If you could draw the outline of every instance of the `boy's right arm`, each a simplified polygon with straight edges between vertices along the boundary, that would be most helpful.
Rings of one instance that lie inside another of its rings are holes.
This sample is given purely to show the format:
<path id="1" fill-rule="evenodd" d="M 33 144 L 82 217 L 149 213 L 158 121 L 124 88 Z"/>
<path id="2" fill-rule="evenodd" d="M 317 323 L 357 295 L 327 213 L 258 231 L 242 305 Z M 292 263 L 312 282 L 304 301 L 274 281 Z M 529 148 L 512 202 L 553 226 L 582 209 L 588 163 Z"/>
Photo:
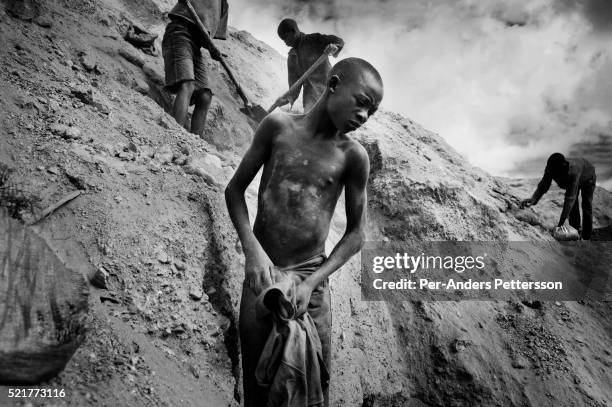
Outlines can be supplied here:
<path id="1" fill-rule="evenodd" d="M 545 172 L 543 177 L 538 184 L 536 190 L 531 197 L 521 201 L 521 207 L 529 207 L 537 204 L 541 198 L 549 189 L 551 185 L 552 181 L 552 177 L 548 168 L 545 171 Z"/>
<path id="2" fill-rule="evenodd" d="M 269 157 L 273 139 L 279 132 L 281 124 L 276 114 L 266 116 L 254 134 L 252 143 L 242 160 L 238 168 L 225 189 L 225 198 L 229 214 L 241 242 L 245 257 L 245 284 L 252 288 L 256 295 L 264 288 L 272 284 L 273 263 L 272 263 L 254 234 L 251 227 L 244 194 L 248 186 Z"/>
<path id="3" fill-rule="evenodd" d="M 532 196 L 531 199 L 533 205 L 537 204 L 541 198 L 550 188 L 552 181 L 552 176 L 549 171 L 545 170 L 545 174 L 541 180 L 538 184 L 536 190 Z"/>

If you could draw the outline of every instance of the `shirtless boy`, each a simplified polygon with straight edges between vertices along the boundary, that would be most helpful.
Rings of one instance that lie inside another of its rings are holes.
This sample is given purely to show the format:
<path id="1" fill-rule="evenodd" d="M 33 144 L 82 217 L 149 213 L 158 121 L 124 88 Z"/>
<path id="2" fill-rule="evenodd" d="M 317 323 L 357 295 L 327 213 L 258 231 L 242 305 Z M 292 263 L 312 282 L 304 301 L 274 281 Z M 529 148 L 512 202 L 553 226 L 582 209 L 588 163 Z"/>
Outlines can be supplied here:
<path id="1" fill-rule="evenodd" d="M 266 390 L 258 387 L 255 378 L 255 368 L 272 325 L 271 321 L 256 320 L 254 305 L 257 295 L 265 288 L 273 284 L 274 266 L 285 268 L 304 262 L 315 263 L 314 271 L 298 285 L 296 294 L 298 315 L 308 312 L 313 319 L 322 344 L 324 362 L 330 371 L 331 355 L 331 315 L 328 277 L 359 251 L 363 243 L 366 202 L 366 186 L 369 174 L 369 161 L 365 148 L 346 134 L 365 123 L 376 110 L 383 96 L 382 80 L 375 68 L 361 58 L 347 58 L 337 63 L 331 70 L 326 90 L 311 110 L 305 115 L 294 115 L 281 112 L 272 113 L 264 119 L 256 131 L 251 145 L 225 191 L 226 201 L 229 213 L 239 236 L 245 256 L 245 275 L 240 312 L 240 330 L 243 364 L 245 407 L 265 406 L 267 398 Z M 345 193 L 347 224 L 345 233 L 327 259 L 324 254 L 331 219 L 338 199 L 344 187 Z M 253 229 L 250 225 L 244 194 L 246 189 L 262 166 L 263 170 L 258 195 L 258 210 Z M 327 389 L 324 396 L 328 405 Z"/>

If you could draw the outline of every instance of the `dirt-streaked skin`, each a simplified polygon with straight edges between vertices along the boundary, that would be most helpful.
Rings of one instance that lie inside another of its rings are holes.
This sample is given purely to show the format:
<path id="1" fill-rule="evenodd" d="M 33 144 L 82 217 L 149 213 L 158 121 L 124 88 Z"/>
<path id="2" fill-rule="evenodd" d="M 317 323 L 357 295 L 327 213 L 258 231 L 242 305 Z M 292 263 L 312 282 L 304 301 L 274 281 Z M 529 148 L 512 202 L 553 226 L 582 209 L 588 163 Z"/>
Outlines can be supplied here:
<path id="1" fill-rule="evenodd" d="M 326 366 L 331 367 L 331 314 L 329 286 L 325 283 L 329 275 L 347 262 L 360 248 L 364 239 L 366 188 L 369 172 L 369 161 L 365 148 L 345 134 L 363 124 L 376 109 L 382 97 L 382 84 L 376 76 L 359 64 L 341 61 L 336 67 L 337 76 L 332 73 L 327 91 L 306 115 L 273 114 L 266 117 L 255 133 L 252 144 L 226 190 L 226 199 L 230 216 L 237 230 L 245 252 L 245 281 L 241 300 L 239 329 L 241 337 L 245 406 L 257 406 L 266 404 L 267 394 L 257 383 L 255 371 L 271 328 L 269 320 L 258 321 L 254 311 L 258 293 L 273 283 L 276 275 L 275 266 L 291 266 L 323 253 L 335 207 L 341 192 L 345 188 L 347 226 L 344 235 L 332 251 L 329 257 L 298 284 L 295 295 L 297 316 L 309 311 L 321 339 L 322 356 Z M 253 230 L 250 229 L 244 197 L 245 189 L 262 166 L 263 170 L 258 197 L 258 211 Z M 329 400 L 326 387 L 324 393 L 326 407 Z"/>
<path id="2" fill-rule="evenodd" d="M 355 147 L 352 141 L 345 136 L 335 140 L 309 139 L 299 134 L 284 133 L 276 136 L 270 159 L 264 167 L 259 189 L 258 210 L 254 228 L 255 235 L 275 264 L 281 266 L 296 263 L 324 251 L 324 247 L 335 206 L 343 187 L 342 178 L 347 162 L 347 150 Z"/>
<path id="3" fill-rule="evenodd" d="M 298 263 L 323 252 L 335 206 L 344 186 L 346 194 L 347 228 L 344 236 L 332 251 L 329 258 L 320 269 L 305 281 L 311 290 L 316 287 L 358 251 L 363 240 L 363 221 L 365 217 L 365 190 L 369 172 L 369 161 L 365 148 L 346 134 L 362 125 L 377 108 L 383 93 L 381 80 L 370 65 L 342 61 L 334 68 L 339 75 L 332 74 L 326 92 L 306 115 L 293 115 L 277 112 L 266 117 L 255 133 L 252 143 L 226 190 L 226 199 L 230 215 L 239 235 L 246 257 L 246 285 L 254 288 L 256 293 L 271 283 L 274 266 L 285 266 Z M 248 214 L 244 200 L 244 192 L 262 166 L 263 171 L 258 198 L 258 211 L 253 231 L 250 227 Z M 303 301 L 309 296 L 305 287 Z"/>

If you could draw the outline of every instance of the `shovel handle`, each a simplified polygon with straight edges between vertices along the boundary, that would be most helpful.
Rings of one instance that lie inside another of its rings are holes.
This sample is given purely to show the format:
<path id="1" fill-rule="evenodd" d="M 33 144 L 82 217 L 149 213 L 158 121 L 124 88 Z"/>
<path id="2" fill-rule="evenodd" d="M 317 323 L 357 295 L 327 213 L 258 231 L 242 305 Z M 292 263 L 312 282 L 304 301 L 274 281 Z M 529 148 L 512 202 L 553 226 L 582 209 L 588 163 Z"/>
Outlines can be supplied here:
<path id="1" fill-rule="evenodd" d="M 238 82 L 229 66 L 228 66 L 226 61 L 221 57 L 219 61 L 224 68 L 229 77 L 235 86 L 237 91 L 237 92 L 243 101 L 243 102 L 246 107 L 250 107 L 251 105 L 239 82 Z"/>
<path id="2" fill-rule="evenodd" d="M 308 69 L 288 90 L 277 99 L 277 101 L 283 98 L 292 93 L 300 87 L 313 72 L 315 70 L 327 60 L 330 54 L 326 53 L 323 53 Z M 279 107 L 279 103 L 275 101 L 275 103 L 268 109 L 268 113 L 270 113 L 277 107 Z"/>
<path id="3" fill-rule="evenodd" d="M 221 64 L 227 73 L 230 79 L 234 84 L 239 95 L 243 101 L 245 107 L 250 107 L 251 105 L 248 99 L 241 86 L 235 77 L 232 71 L 218 50 L 214 45 L 204 25 L 199 17 L 196 12 L 190 0 L 182 0 L 186 5 L 192 17 L 199 29 L 206 42 L 207 46 L 214 48 L 217 51 L 218 59 Z"/>

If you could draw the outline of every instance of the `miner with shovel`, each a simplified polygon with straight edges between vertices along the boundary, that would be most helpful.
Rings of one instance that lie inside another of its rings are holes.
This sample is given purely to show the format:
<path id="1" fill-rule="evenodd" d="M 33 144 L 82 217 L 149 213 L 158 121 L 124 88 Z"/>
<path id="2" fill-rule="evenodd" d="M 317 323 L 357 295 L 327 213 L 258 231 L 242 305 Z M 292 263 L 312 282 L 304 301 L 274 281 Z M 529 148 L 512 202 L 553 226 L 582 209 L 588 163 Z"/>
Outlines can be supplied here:
<path id="1" fill-rule="evenodd" d="M 331 66 L 328 57 L 330 55 L 337 57 L 344 45 L 344 40 L 334 35 L 328 35 L 317 33 L 306 34 L 300 31 L 295 20 L 291 19 L 283 19 L 278 27 L 278 35 L 291 49 L 288 55 L 288 79 L 290 90 L 278 99 L 270 110 L 276 107 L 294 103 L 303 87 L 303 102 L 304 112 L 309 111 L 326 89 L 328 76 Z"/>

